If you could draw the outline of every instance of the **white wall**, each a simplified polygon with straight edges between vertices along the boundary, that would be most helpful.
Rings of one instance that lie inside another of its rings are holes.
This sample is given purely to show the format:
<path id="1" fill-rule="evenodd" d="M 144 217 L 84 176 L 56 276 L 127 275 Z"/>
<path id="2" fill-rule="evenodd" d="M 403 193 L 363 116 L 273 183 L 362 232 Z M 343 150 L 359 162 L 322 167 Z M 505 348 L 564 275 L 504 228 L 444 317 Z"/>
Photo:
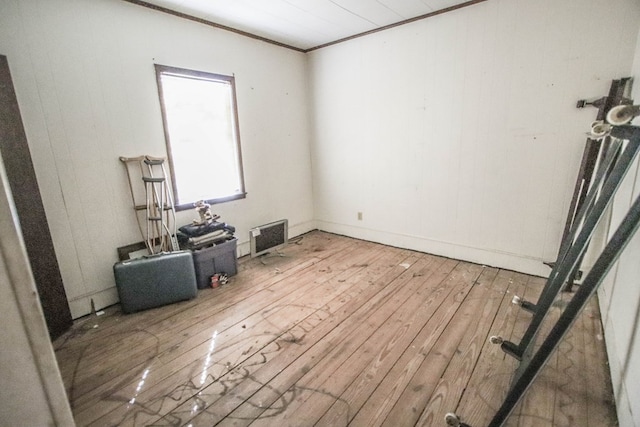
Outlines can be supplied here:
<path id="1" fill-rule="evenodd" d="M 589 124 L 595 119 L 596 109 L 575 109 L 577 99 L 606 96 L 611 80 L 626 76 L 630 71 L 640 14 L 640 4 L 635 0 L 494 0 L 312 52 L 309 61 L 312 88 L 315 213 L 319 228 L 361 238 L 545 276 L 550 270 L 541 263 L 555 259 Z M 363 212 L 363 220 L 357 220 L 357 212 Z"/>
<path id="2" fill-rule="evenodd" d="M 612 381 L 615 395 L 620 426 L 640 426 L 640 381 L 640 309 L 640 234 L 637 233 L 625 250 L 618 263 L 610 273 L 598 293 L 604 327 Z M 614 200 L 609 231 L 611 236 L 631 204 L 640 193 L 640 167 L 637 158 Z M 635 81 L 632 97 L 637 105 L 640 100 L 640 32 L 638 32 L 638 42 L 636 46 L 632 75 Z M 637 118 L 633 123 L 638 125 Z"/>
<path id="3" fill-rule="evenodd" d="M 0 5 L 0 52 L 8 58 L 36 172 L 73 317 L 88 314 L 92 298 L 98 309 L 118 301 L 111 267 L 117 260 L 116 248 L 142 240 L 133 213 L 124 168 L 117 157 L 146 154 L 165 156 L 166 152 L 153 63 L 219 73 L 235 74 L 247 198 L 214 206 L 212 210 L 237 228 L 240 255 L 248 252 L 248 228 L 281 218 L 288 218 L 292 236 L 314 228 L 310 164 L 306 61 L 303 54 L 116 0 L 1 0 Z M 197 216 L 193 210 L 179 214 L 179 225 L 187 223 Z"/>

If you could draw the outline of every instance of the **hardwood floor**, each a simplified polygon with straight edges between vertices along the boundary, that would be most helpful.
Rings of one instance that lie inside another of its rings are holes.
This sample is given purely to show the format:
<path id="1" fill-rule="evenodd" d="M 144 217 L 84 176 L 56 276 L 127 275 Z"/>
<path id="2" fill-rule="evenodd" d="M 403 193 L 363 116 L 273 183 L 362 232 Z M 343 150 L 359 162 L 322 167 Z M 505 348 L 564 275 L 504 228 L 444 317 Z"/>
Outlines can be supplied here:
<path id="1" fill-rule="evenodd" d="M 444 426 L 444 413 L 454 412 L 473 427 L 486 426 L 505 395 L 517 362 L 487 340 L 493 334 L 518 342 L 532 316 L 510 302 L 515 293 L 535 301 L 545 279 L 504 270 L 381 245 L 316 231 L 284 249 L 285 257 L 239 260 L 239 274 L 223 287 L 200 290 L 197 299 L 125 316 L 114 306 L 104 316 L 91 316 L 75 322 L 73 329 L 53 343 L 76 421 L 79 426 L 214 426 L 346 426 Z M 509 426 L 616 426 L 616 419 L 598 308 L 594 299 L 508 421 Z M 560 312 L 563 301 L 557 301 L 554 310 Z"/>

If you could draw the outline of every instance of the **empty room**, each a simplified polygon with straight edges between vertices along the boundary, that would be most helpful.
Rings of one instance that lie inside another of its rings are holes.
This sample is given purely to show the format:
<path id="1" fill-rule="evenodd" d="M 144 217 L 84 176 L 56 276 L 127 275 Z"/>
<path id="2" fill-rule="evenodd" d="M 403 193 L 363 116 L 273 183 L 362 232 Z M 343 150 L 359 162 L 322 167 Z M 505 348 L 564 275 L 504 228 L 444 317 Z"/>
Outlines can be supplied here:
<path id="1" fill-rule="evenodd" d="M 0 308 L 3 312 L 0 358 L 0 424 L 10 426 L 598 426 L 640 426 L 640 156 L 640 3 L 636 0 L 0 0 Z"/>

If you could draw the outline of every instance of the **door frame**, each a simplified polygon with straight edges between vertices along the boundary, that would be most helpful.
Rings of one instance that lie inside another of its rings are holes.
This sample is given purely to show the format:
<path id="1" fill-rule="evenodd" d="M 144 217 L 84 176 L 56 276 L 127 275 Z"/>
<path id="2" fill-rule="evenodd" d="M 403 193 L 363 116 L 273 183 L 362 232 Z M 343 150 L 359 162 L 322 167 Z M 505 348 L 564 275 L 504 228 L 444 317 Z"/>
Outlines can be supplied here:
<path id="1" fill-rule="evenodd" d="M 4 167 L 15 206 L 30 265 L 44 315 L 51 339 L 57 338 L 69 329 L 73 322 L 44 208 L 18 104 L 7 57 L 0 54 L 0 155 L 4 162 Z"/>

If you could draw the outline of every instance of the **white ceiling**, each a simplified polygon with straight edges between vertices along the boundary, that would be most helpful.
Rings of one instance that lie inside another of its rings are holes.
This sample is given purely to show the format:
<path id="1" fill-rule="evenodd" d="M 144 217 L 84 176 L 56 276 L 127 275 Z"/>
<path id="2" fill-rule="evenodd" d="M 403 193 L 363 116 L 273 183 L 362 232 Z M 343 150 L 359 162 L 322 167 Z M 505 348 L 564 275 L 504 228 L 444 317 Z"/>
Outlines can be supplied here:
<path id="1" fill-rule="evenodd" d="M 142 5 L 146 3 L 242 31 L 302 50 L 306 50 L 349 37 L 398 23 L 468 2 L 468 0 L 148 0 L 140 1 L 125 0 Z"/>

